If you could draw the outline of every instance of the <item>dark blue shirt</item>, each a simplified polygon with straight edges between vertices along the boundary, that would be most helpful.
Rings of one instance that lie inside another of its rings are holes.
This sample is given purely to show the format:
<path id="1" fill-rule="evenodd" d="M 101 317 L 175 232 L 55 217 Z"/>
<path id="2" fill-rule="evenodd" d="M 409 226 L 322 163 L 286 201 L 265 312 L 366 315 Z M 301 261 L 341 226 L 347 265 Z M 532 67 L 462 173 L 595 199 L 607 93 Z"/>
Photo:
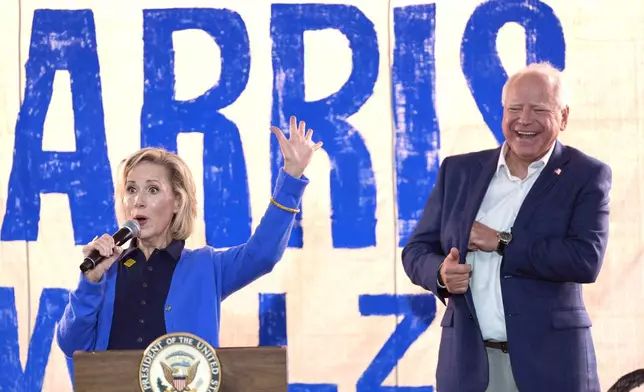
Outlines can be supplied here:
<path id="1" fill-rule="evenodd" d="M 185 242 L 176 240 L 172 241 L 165 249 L 155 249 L 147 262 L 142 251 L 137 246 L 135 239 L 131 245 L 120 258 L 118 266 L 113 317 L 108 346 L 108 350 L 143 350 L 153 341 L 166 333 L 164 308 L 175 268 L 180 258 Z"/>

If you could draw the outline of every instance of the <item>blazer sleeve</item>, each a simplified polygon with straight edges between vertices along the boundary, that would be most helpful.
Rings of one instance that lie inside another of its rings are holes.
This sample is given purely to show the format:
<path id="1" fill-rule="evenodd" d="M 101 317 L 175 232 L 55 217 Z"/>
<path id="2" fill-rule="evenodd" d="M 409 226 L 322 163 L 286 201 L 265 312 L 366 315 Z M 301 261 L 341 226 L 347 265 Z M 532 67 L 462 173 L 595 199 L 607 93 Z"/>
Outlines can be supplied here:
<path id="1" fill-rule="evenodd" d="M 445 305 L 445 298 L 450 294 L 446 290 L 439 287 L 437 279 L 439 268 L 446 256 L 442 248 L 440 239 L 445 187 L 445 177 L 449 158 L 445 158 L 439 170 L 436 183 L 430 194 L 419 222 L 402 251 L 402 260 L 404 271 L 413 283 L 430 291 Z"/>
<path id="2" fill-rule="evenodd" d="M 218 252 L 221 277 L 221 296 L 222 300 L 231 294 L 271 271 L 284 254 L 295 222 L 295 213 L 285 210 L 270 203 L 254 233 L 245 244 L 230 248 L 223 252 Z M 277 179 L 273 194 L 273 199 L 278 204 L 284 207 L 296 209 L 300 206 L 304 190 L 310 181 L 304 176 L 297 178 L 291 176 L 281 169 Z"/>
<path id="3" fill-rule="evenodd" d="M 591 283 L 597 279 L 603 262 L 609 234 L 609 195 L 612 184 L 612 172 L 609 166 L 602 163 L 596 168 L 591 168 L 592 173 L 576 200 L 569 227 L 564 238 L 549 237 L 545 238 L 531 235 L 529 227 L 518 229 L 512 229 L 513 238 L 506 248 L 503 265 L 503 269 L 505 273 L 558 282 Z"/>
<path id="4" fill-rule="evenodd" d="M 61 350 L 70 359 L 75 351 L 89 351 L 94 349 L 96 341 L 96 333 L 98 321 L 98 315 L 105 295 L 106 279 L 105 275 L 98 283 L 91 282 L 81 273 L 78 287 L 69 293 L 69 301 L 65 309 L 62 317 L 58 324 L 56 332 L 56 339 Z"/>

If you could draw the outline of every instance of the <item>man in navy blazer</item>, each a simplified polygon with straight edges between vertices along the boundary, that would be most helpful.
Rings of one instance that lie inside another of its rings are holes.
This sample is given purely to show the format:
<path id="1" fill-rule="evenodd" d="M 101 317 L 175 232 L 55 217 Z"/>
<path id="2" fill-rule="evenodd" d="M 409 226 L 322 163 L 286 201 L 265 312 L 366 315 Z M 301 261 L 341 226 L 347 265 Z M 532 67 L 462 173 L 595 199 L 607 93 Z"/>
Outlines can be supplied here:
<path id="1" fill-rule="evenodd" d="M 567 125 L 569 110 L 561 73 L 547 63 L 531 64 L 509 78 L 502 92 L 504 144 L 499 148 L 445 158 L 418 225 L 402 252 L 404 269 L 413 283 L 429 290 L 447 306 L 441 323 L 442 331 L 436 376 L 438 392 L 477 392 L 490 391 L 555 392 L 600 391 L 590 320 L 583 301 L 582 284 L 594 282 L 599 274 L 606 249 L 609 229 L 609 193 L 613 176 L 609 166 L 571 147 L 564 146 L 557 138 Z"/>

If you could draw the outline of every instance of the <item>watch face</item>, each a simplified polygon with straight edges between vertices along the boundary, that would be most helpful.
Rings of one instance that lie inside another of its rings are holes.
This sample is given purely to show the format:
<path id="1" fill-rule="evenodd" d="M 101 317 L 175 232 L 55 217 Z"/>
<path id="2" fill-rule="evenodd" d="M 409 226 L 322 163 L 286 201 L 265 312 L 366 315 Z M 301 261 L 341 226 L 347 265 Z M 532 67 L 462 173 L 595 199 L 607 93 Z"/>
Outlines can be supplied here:
<path id="1" fill-rule="evenodd" d="M 506 243 L 511 242 L 509 241 L 513 238 L 512 237 L 511 233 L 505 232 L 501 232 L 499 235 L 500 240 Z"/>

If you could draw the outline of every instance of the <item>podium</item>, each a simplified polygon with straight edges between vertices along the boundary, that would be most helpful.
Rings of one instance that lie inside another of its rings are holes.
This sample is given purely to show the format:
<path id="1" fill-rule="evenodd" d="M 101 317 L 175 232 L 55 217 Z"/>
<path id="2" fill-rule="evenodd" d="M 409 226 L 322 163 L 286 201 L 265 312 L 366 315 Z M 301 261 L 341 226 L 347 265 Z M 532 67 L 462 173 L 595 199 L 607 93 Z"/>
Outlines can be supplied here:
<path id="1" fill-rule="evenodd" d="M 218 392 L 287 392 L 287 352 L 285 347 L 245 347 L 243 348 L 219 348 L 215 350 L 221 364 L 221 384 Z M 140 392 L 139 371 L 143 357 L 143 351 L 108 351 L 88 352 L 78 351 L 73 354 L 74 370 L 74 392 Z"/>

